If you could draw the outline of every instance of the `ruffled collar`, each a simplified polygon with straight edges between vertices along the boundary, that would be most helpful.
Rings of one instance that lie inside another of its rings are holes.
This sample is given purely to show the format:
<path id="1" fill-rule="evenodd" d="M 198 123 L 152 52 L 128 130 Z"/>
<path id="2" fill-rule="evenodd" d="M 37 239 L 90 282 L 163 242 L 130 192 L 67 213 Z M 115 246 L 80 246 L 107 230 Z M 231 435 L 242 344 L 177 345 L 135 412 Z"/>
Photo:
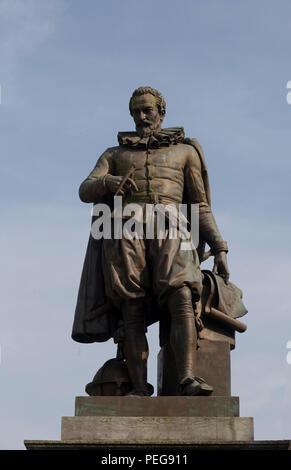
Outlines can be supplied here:
<path id="1" fill-rule="evenodd" d="M 154 148 L 158 148 L 162 146 L 168 146 L 177 144 L 183 142 L 184 138 L 184 127 L 172 127 L 170 128 L 164 128 L 159 131 L 154 133 L 152 136 L 144 138 L 139 137 L 136 132 L 118 132 L 118 139 L 119 145 L 124 146 L 135 147 L 148 148 L 146 147 Z"/>

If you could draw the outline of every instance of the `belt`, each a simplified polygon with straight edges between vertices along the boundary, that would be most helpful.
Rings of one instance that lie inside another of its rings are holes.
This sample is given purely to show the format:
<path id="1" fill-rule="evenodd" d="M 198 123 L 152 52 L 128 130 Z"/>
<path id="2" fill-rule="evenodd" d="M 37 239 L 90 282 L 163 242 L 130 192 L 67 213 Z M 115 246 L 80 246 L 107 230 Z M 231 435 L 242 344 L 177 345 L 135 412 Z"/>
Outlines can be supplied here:
<path id="1" fill-rule="evenodd" d="M 123 203 L 131 203 L 135 202 L 144 203 L 158 204 L 159 203 L 174 204 L 176 205 L 182 203 L 182 201 L 175 199 L 167 197 L 154 193 L 153 194 L 141 195 L 134 195 L 134 194 L 123 199 Z"/>

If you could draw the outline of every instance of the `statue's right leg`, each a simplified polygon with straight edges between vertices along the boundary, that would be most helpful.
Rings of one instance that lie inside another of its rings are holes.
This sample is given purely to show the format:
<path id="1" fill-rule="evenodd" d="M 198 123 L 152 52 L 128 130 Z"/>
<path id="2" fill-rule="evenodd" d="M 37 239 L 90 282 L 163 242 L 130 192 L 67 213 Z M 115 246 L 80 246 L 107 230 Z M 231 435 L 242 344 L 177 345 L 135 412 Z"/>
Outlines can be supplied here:
<path id="1" fill-rule="evenodd" d="M 103 265 L 106 294 L 120 310 L 124 326 L 124 337 L 122 341 L 122 348 L 131 381 L 134 389 L 131 394 L 140 395 L 146 395 L 150 394 L 147 384 L 147 369 L 148 347 L 145 331 L 146 331 L 145 322 L 146 309 L 145 300 L 147 290 L 149 283 L 145 252 L 144 239 L 125 238 L 119 239 L 105 239 L 103 242 Z"/>
<path id="2" fill-rule="evenodd" d="M 137 395 L 146 396 L 150 395 L 147 384 L 147 361 L 149 353 L 148 344 L 145 332 L 145 308 L 143 298 L 138 298 L 136 299 L 129 299 L 123 302 L 122 309 L 122 313 L 124 325 L 124 332 L 123 351 L 130 377 L 134 388 L 130 395 Z"/>

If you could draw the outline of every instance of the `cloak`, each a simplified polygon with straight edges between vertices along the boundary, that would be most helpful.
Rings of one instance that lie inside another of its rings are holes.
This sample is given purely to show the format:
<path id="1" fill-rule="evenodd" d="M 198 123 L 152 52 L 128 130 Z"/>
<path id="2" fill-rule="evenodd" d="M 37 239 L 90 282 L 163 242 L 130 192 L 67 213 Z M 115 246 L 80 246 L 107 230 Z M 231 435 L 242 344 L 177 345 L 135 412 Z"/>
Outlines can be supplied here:
<path id="1" fill-rule="evenodd" d="M 106 297 L 102 267 L 102 239 L 98 240 L 94 239 L 90 232 L 84 263 L 82 271 L 73 324 L 72 335 L 72 340 L 82 343 L 103 342 L 115 337 L 118 329 L 119 313 L 113 305 L 109 298 Z M 209 206 L 210 206 L 210 191 L 208 174 L 203 151 L 198 141 L 193 138 L 185 138 L 183 128 L 169 128 L 163 130 L 155 137 L 155 146 L 163 145 L 167 146 L 181 142 L 193 146 L 197 152 L 199 156 L 201 164 L 201 173 Z M 120 145 L 136 145 L 133 141 L 132 137 L 136 138 L 136 143 L 141 140 L 136 137 L 136 133 L 119 133 L 118 137 Z M 159 320 L 159 316 L 158 307 L 149 309 L 149 313 L 147 317 L 147 326 Z M 203 259 L 205 248 L 205 242 L 201 240 L 197 249 L 200 261 L 200 263 Z M 105 203 L 113 207 L 113 196 L 105 196 L 97 202 L 101 203 Z M 178 133 L 180 135 L 179 140 L 175 139 Z M 183 203 L 187 204 L 189 202 L 184 198 Z M 93 216 L 92 223 L 97 218 Z"/>

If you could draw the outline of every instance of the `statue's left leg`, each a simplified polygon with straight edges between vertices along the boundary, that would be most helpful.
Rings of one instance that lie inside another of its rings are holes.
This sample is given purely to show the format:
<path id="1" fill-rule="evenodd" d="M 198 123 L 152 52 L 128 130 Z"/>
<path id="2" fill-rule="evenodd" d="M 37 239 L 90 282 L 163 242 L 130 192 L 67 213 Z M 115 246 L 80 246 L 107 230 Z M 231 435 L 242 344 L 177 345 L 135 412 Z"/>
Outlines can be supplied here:
<path id="1" fill-rule="evenodd" d="M 188 286 L 184 286 L 175 290 L 168 296 L 168 306 L 171 316 L 170 344 L 174 353 L 175 360 L 178 373 L 178 381 L 182 395 L 210 395 L 214 389 L 202 379 L 195 375 L 197 360 L 197 333 L 192 302 L 192 292 Z"/>

